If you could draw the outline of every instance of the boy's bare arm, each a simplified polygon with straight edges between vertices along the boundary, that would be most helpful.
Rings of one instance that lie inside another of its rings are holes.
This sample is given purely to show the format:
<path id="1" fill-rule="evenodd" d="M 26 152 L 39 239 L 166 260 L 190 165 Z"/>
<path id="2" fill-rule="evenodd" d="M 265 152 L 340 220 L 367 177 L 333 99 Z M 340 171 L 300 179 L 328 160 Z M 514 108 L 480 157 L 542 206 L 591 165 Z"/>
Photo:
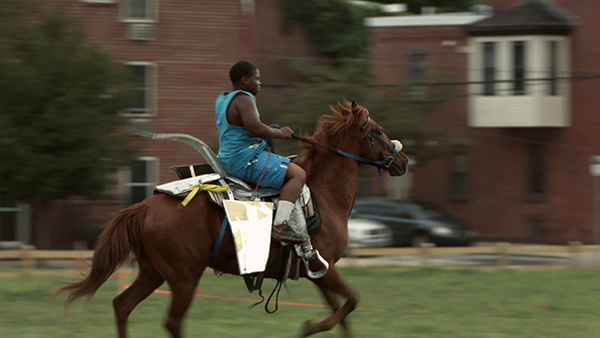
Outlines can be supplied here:
<path id="1" fill-rule="evenodd" d="M 253 136 L 264 139 L 273 139 L 277 138 L 282 139 L 292 139 L 293 131 L 288 127 L 283 127 L 280 129 L 275 129 L 261 122 L 259 117 L 256 112 L 256 108 L 253 100 L 249 97 L 245 95 L 241 95 L 238 100 L 237 96 L 234 100 L 235 100 L 234 110 L 237 114 L 241 123 L 247 130 Z"/>

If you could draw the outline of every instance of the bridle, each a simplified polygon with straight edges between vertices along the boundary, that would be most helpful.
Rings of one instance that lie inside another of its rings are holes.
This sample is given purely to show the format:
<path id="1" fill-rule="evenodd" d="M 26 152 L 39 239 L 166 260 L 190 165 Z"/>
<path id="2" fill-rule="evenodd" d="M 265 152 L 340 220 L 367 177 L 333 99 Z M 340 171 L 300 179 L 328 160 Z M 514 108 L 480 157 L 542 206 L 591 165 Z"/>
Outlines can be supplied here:
<path id="1" fill-rule="evenodd" d="M 369 150 L 373 146 L 382 157 L 384 159 L 376 161 L 358 156 L 338 149 L 332 148 L 328 146 L 322 145 L 325 148 L 338 154 L 355 160 L 362 163 L 370 164 L 380 166 L 387 168 L 393 163 L 395 155 L 400 151 L 394 147 L 386 142 L 373 131 L 369 131 L 369 134 L 367 134 L 369 145 Z M 382 151 L 375 141 L 376 140 L 380 142 L 393 152 L 392 155 L 386 156 Z M 313 145 L 318 144 L 311 140 L 294 135 L 292 137 L 299 140 Z M 360 127 L 362 131 L 365 131 L 371 121 L 371 117 L 368 117 L 367 121 Z M 383 181 L 383 178 L 379 170 L 379 175 Z"/>
<path id="2" fill-rule="evenodd" d="M 380 164 L 386 168 L 387 168 L 393 163 L 395 155 L 400 151 L 394 146 L 391 146 L 371 130 L 367 136 L 370 142 L 369 147 L 374 146 L 377 151 L 381 156 L 384 159 L 380 161 L 369 161 L 374 164 Z M 388 156 L 384 154 L 376 143 L 375 144 L 374 138 L 384 145 L 390 150 L 392 151 L 392 155 Z M 369 116 L 367 120 L 361 127 L 361 131 L 365 131 L 371 120 Z"/>

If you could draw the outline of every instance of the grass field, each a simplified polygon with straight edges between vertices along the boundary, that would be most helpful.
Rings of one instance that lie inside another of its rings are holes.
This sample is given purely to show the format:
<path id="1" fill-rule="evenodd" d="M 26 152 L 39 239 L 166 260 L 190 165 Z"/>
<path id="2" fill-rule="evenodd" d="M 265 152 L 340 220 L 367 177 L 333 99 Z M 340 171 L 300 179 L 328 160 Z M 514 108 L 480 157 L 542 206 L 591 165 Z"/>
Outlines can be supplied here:
<path id="1" fill-rule="evenodd" d="M 598 337 L 600 330 L 600 271 L 575 271 L 529 272 L 508 271 L 486 272 L 467 270 L 433 269 L 400 270 L 396 268 L 374 267 L 370 268 L 342 268 L 347 279 L 361 295 L 360 307 L 350 315 L 350 322 L 357 337 L 473 337 L 481 338 L 524 337 Z M 52 300 L 51 293 L 65 281 L 73 278 L 50 276 L 0 278 L 0 337 L 115 337 L 111 299 L 121 290 L 117 278 L 111 278 L 100 290 L 92 302 L 83 308 L 80 301 L 72 306 L 67 316 L 63 315 L 64 294 Z M 275 314 L 266 314 L 263 305 L 248 309 L 260 297 L 255 293 L 248 293 L 241 278 L 227 275 L 219 278 L 208 276 L 203 278 L 199 287 L 202 294 L 225 298 L 196 298 L 188 314 L 185 326 L 186 337 L 295 337 L 304 321 L 311 318 L 321 319 L 330 313 L 327 308 L 281 304 Z M 131 315 L 129 331 L 132 337 L 168 337 L 163 325 L 168 306 L 170 295 L 156 293 L 139 305 Z M 291 294 L 282 289 L 279 302 L 323 305 L 322 300 L 311 282 L 302 280 L 288 282 Z M 341 330 L 337 327 L 332 331 L 319 334 L 314 337 L 339 337 Z M 271 280 L 265 280 L 263 290 L 267 296 L 276 284 Z M 250 301 L 233 300 L 226 298 L 243 298 Z M 168 286 L 163 286 L 161 290 L 168 291 Z"/>

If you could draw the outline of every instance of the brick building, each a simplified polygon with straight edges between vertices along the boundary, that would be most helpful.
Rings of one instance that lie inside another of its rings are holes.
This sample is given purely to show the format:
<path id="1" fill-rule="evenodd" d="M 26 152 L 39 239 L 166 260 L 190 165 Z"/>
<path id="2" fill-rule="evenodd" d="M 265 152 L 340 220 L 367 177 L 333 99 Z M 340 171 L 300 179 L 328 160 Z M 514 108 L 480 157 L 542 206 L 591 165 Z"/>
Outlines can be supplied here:
<path id="1" fill-rule="evenodd" d="M 197 0 L 193 1 L 177 0 L 164 1 L 156 0 L 46 0 L 49 5 L 62 4 L 84 26 L 89 40 L 103 44 L 121 61 L 127 65 L 136 80 L 139 93 L 138 100 L 125 114 L 135 128 L 146 129 L 156 133 L 185 133 L 201 139 L 217 151 L 218 136 L 214 116 L 214 102 L 219 93 L 231 89 L 228 73 L 230 66 L 240 59 L 252 60 L 261 70 L 261 79 L 264 84 L 274 84 L 289 81 L 286 61 L 290 58 L 314 57 L 301 26 L 295 26 L 291 33 L 282 33 L 282 15 L 277 0 Z M 35 210 L 26 205 L 0 205 L 2 215 L 9 215 L 0 242 L 30 243 L 42 248 L 69 247 L 89 227 L 101 227 L 117 210 L 150 196 L 155 185 L 177 179 L 171 166 L 204 162 L 197 152 L 182 142 L 139 140 L 142 151 L 130 167 L 124 168 L 118 173 L 118 182 L 103 201 L 76 199 L 52 202 Z M 268 88 L 264 88 L 261 97 L 268 96 Z"/>
<path id="2" fill-rule="evenodd" d="M 598 73 L 600 61 L 595 19 L 600 10 L 595 0 L 491 0 L 495 13 L 462 13 L 376 18 L 369 19 L 372 72 L 377 83 L 400 83 L 408 80 L 422 81 L 432 74 L 451 74 L 455 90 L 455 98 L 440 105 L 430 117 L 431 125 L 452 135 L 457 151 L 451 157 L 430 162 L 412 170 L 410 196 L 439 202 L 480 232 L 483 238 L 548 242 L 582 241 L 598 243 L 600 235 L 600 183 L 590 175 L 590 157 L 600 155 L 599 117 L 596 111 L 600 98 L 595 93 L 600 83 L 592 77 Z M 302 26 L 296 26 L 291 34 L 281 33 L 282 17 L 277 0 L 164 1 L 156 0 L 61 0 L 84 25 L 91 40 L 104 44 L 122 61 L 128 65 L 139 83 L 140 100 L 126 113 L 133 125 L 160 133 L 185 133 L 200 138 L 216 150 L 217 134 L 214 122 L 214 100 L 219 92 L 230 89 L 227 73 L 232 63 L 243 58 L 251 60 L 260 68 L 264 87 L 258 102 L 269 95 L 269 85 L 290 82 L 287 60 L 315 57 Z M 104 224 L 114 211 L 148 196 L 155 185 L 176 179 L 170 166 L 202 161 L 196 152 L 188 146 L 177 142 L 138 140 L 144 149 L 132 166 L 121 170 L 118 183 L 106 201 L 71 200 L 54 202 L 44 209 L 30 212 L 28 205 L 6 205 L 0 200 L 0 214 L 15 225 L 14 229 L 0 228 L 0 242 L 8 240 L 34 244 L 41 248 L 69 247 L 84 226 Z M 386 183 L 406 192 L 406 182 L 398 185 L 389 179 Z"/>
<path id="3" fill-rule="evenodd" d="M 377 81 L 381 83 L 395 83 L 414 79 L 421 74 L 454 74 L 455 98 L 439 106 L 430 119 L 431 126 L 450 134 L 456 144 L 456 152 L 448 158 L 433 161 L 414 170 L 412 196 L 441 203 L 454 214 L 461 217 L 484 238 L 561 243 L 568 241 L 600 242 L 600 192 L 598 178 L 590 174 L 590 160 L 600 153 L 600 116 L 597 111 L 599 104 L 600 43 L 595 35 L 599 25 L 595 19 L 600 10 L 597 0 L 491 0 L 495 12 L 487 14 L 462 13 L 367 19 L 371 37 L 371 60 Z"/>

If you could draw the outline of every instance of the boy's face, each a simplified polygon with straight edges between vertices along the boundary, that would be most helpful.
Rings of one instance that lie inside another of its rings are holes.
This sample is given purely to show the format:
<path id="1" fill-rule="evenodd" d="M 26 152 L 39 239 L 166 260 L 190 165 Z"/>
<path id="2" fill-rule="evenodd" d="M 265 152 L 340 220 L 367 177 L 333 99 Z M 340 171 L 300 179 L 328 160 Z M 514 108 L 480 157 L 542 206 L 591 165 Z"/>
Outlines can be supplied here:
<path id="1" fill-rule="evenodd" d="M 260 91 L 261 90 L 260 73 L 258 69 L 256 69 L 256 70 L 247 75 L 243 77 L 242 82 L 243 80 L 244 87 L 243 89 L 250 92 L 251 93 L 256 96 Z"/>

